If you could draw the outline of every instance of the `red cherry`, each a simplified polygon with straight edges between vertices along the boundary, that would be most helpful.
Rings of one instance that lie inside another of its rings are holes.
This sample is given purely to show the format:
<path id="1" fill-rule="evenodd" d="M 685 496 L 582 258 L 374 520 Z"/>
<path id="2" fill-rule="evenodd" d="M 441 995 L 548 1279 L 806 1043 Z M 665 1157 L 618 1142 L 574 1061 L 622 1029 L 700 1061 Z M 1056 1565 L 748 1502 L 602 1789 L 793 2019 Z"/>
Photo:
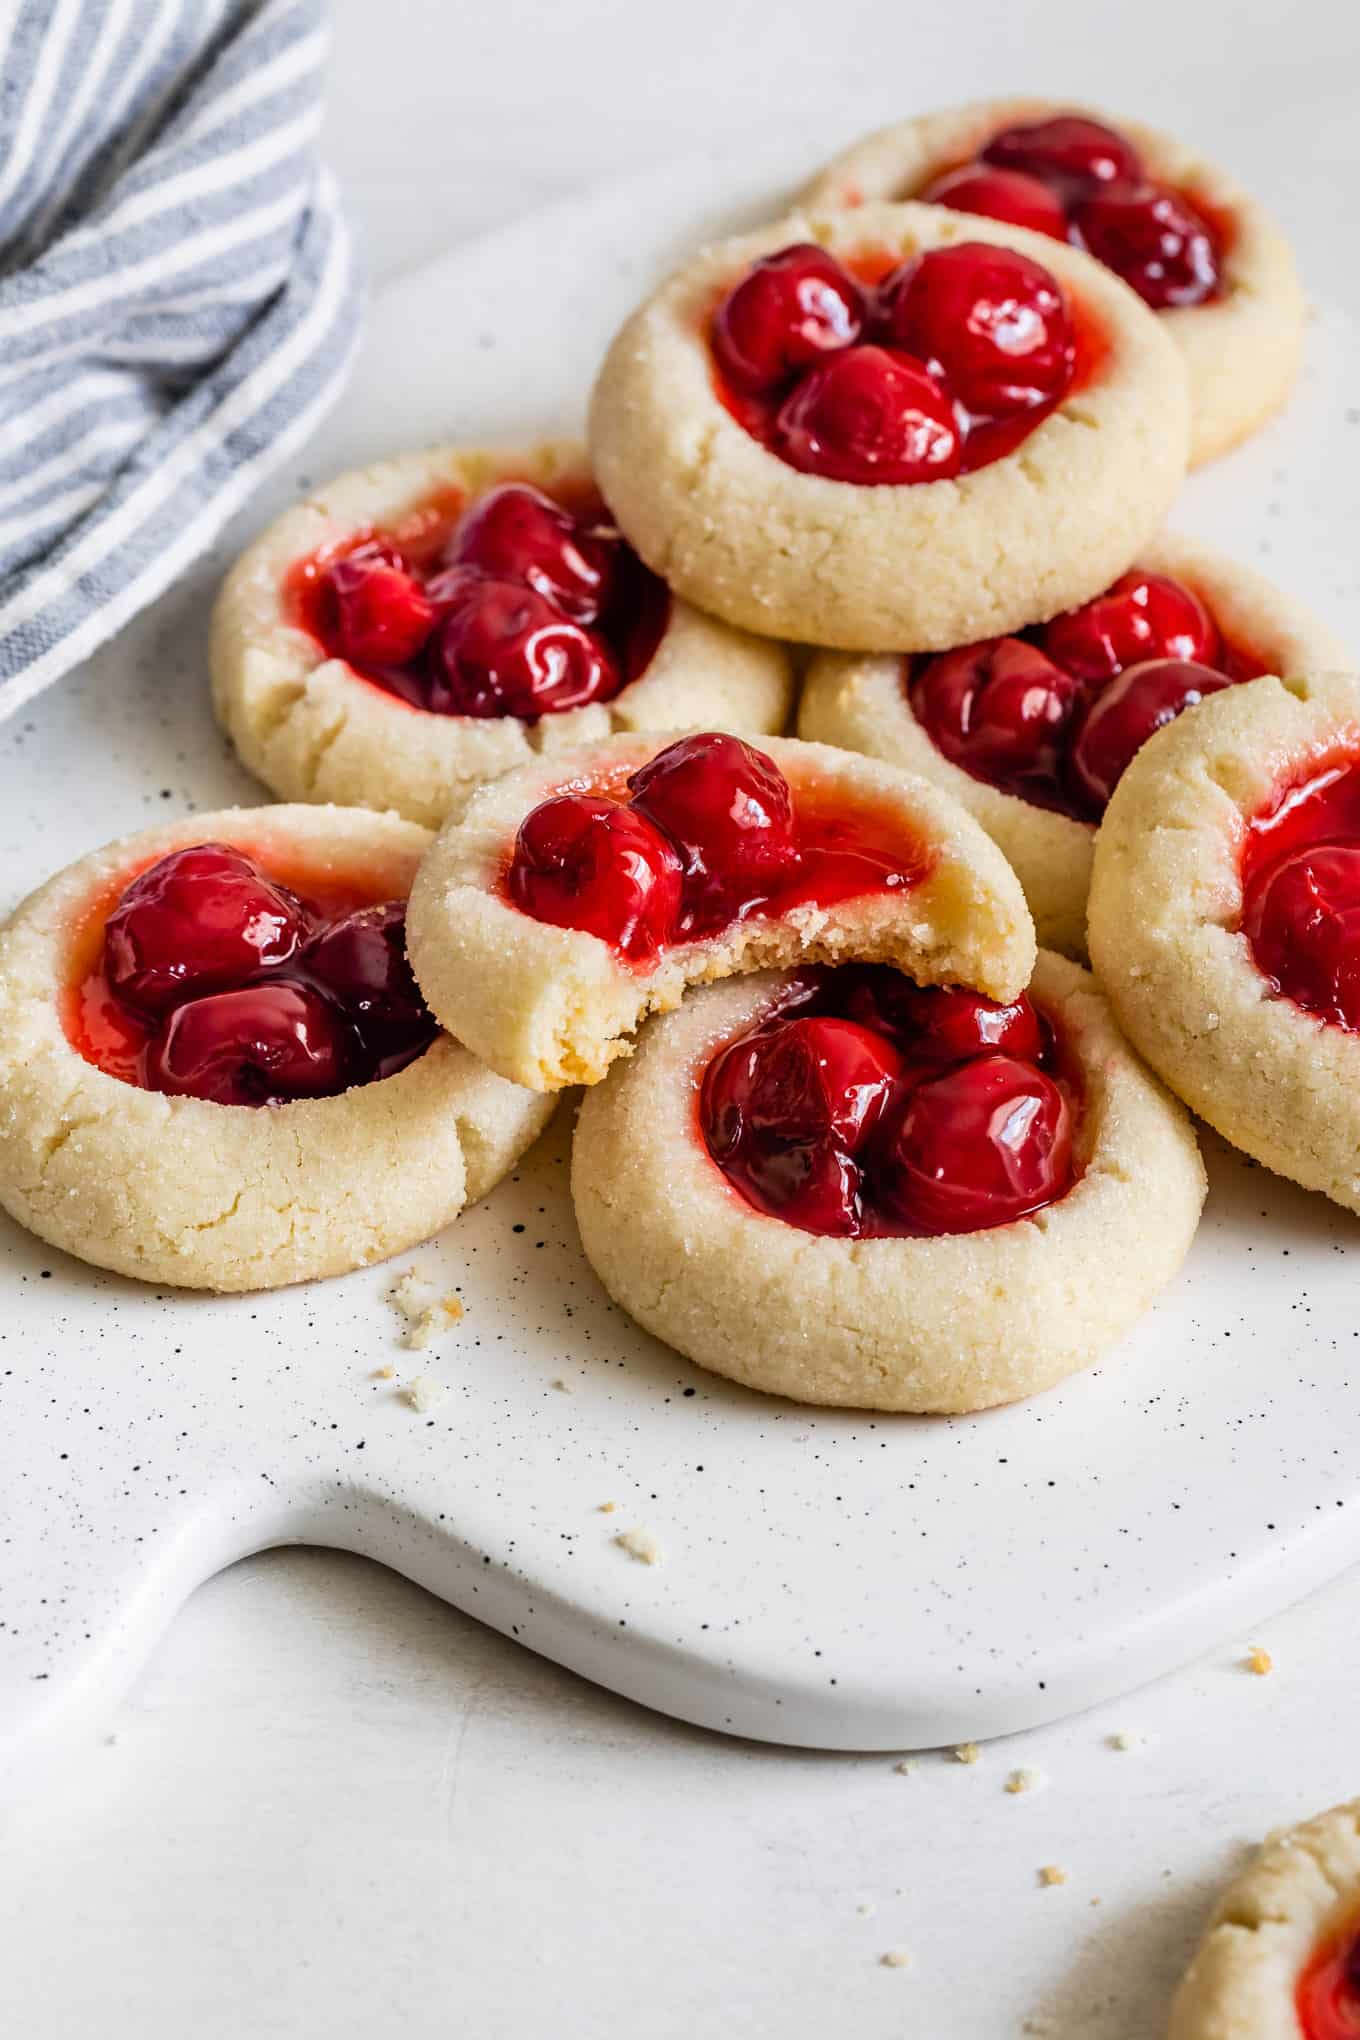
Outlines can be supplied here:
<path id="1" fill-rule="evenodd" d="M 701 921 L 716 917 L 724 922 L 740 904 L 759 898 L 795 857 L 792 792 L 783 774 L 768 756 L 735 736 L 710 732 L 680 739 L 660 751 L 636 772 L 628 781 L 634 807 L 662 832 L 678 853 L 684 875 L 686 909 Z"/>
<path id="2" fill-rule="evenodd" d="M 328 649 L 351 664 L 361 668 L 406 665 L 421 653 L 433 629 L 436 612 L 422 585 L 391 547 L 376 541 L 328 564 L 321 573 L 323 614 L 327 620 Z"/>
<path id="3" fill-rule="evenodd" d="M 604 641 L 565 615 L 523 582 L 483 577 L 473 568 L 459 567 L 446 570 L 430 583 L 430 592 L 445 612 L 434 643 L 434 671 L 425 693 L 425 706 L 437 713 L 481 717 L 514 716 L 528 720 L 610 698 L 620 688 L 621 675 Z"/>
<path id="4" fill-rule="evenodd" d="M 675 931 L 681 896 L 681 865 L 674 848 L 646 817 L 628 806 L 587 794 L 563 794 L 543 802 L 528 814 L 518 832 L 507 880 L 509 895 L 518 907 L 540 921 L 593 933 L 633 961 L 651 961 Z"/>
<path id="5" fill-rule="evenodd" d="M 1048 622 L 1042 633 L 1043 648 L 1052 659 L 1083 682 L 1104 682 L 1131 664 L 1161 657 L 1213 666 L 1221 654 L 1221 640 L 1212 616 L 1190 589 L 1172 578 L 1133 569 L 1119 578 L 1103 595 Z"/>
<path id="6" fill-rule="evenodd" d="M 1333 1023 L 1360 1032 L 1360 844 L 1326 843 L 1293 849 L 1248 881 L 1242 926 L 1260 971 L 1295 1003 Z"/>
<path id="7" fill-rule="evenodd" d="M 959 472 L 962 448 L 961 433 L 949 398 L 928 373 L 923 363 L 906 354 L 866 344 L 841 354 L 807 373 L 782 404 L 775 422 L 776 441 L 784 458 L 801 471 L 861 485 L 911 483 L 951 478 Z"/>
<path id="8" fill-rule="evenodd" d="M 229 1105 L 255 1106 L 302 1097 L 332 1095 L 345 1088 L 354 1041 L 342 1017 L 321 993 L 301 983 L 279 980 L 191 999 L 172 1010 L 160 1033 L 147 1042 L 142 1059 L 143 1082 L 149 1089 Z"/>
<path id="9" fill-rule="evenodd" d="M 145 870 L 126 888 L 104 927 L 104 968 L 111 988 L 120 999 L 143 1012 L 158 1013 L 185 996 L 213 991 L 290 960 L 307 934 L 306 911 L 295 895 L 267 879 L 252 859 L 230 846 L 212 842 L 173 852 Z"/>
<path id="10" fill-rule="evenodd" d="M 1192 661 L 1154 660 L 1127 668 L 1097 696 L 1087 712 L 1069 754 L 1072 783 L 1094 815 L 1102 814 L 1120 777 L 1142 745 L 1155 731 L 1207 696 L 1233 684 L 1226 675 Z"/>
<path id="11" fill-rule="evenodd" d="M 714 353 L 723 375 L 735 389 L 752 395 L 775 389 L 797 372 L 854 343 L 863 331 L 864 299 L 858 287 L 828 252 L 811 243 L 790 246 L 758 261 L 722 301 L 714 317 L 712 335 Z"/>
<path id="12" fill-rule="evenodd" d="M 710 1147 L 719 1160 L 749 1144 L 834 1142 L 850 1153 L 859 1151 L 876 1127 L 901 1069 L 901 1057 L 891 1042 L 869 1028 L 840 1018 L 814 1016 L 794 1019 L 734 1043 L 712 1063 L 705 1081 L 704 1112 Z"/>
<path id="13" fill-rule="evenodd" d="M 408 961 L 405 938 L 406 904 L 400 899 L 359 909 L 329 924 L 307 948 L 302 963 L 309 977 L 317 981 L 344 1013 L 359 1035 L 372 1076 L 388 1076 L 424 1051 L 439 1030 L 423 999 Z"/>
<path id="14" fill-rule="evenodd" d="M 917 716 L 941 754 L 970 774 L 1010 792 L 1051 797 L 1057 792 L 1067 733 L 1081 694 L 1077 682 L 1036 647 L 1014 638 L 1001 638 L 963 647 L 928 660 L 910 684 L 911 702 Z"/>
<path id="15" fill-rule="evenodd" d="M 1023 994 L 1009 1004 L 999 1004 L 968 988 L 949 986 L 921 986 L 887 966 L 851 967 L 840 970 L 839 1000 L 847 1016 L 893 1038 L 911 1064 L 957 1062 L 998 1051 L 1023 1060 L 1040 1061 L 1045 1047 L 1043 1028 L 1033 1003 Z"/>
<path id="16" fill-rule="evenodd" d="M 493 489 L 476 501 L 457 526 L 445 557 L 449 565 L 474 566 L 491 578 L 524 582 L 574 622 L 594 624 L 609 603 L 621 540 L 604 520 L 593 524 L 578 519 L 535 487 L 511 482 Z"/>
<path id="17" fill-rule="evenodd" d="M 1142 161 L 1131 143 L 1115 130 L 1081 115 L 1063 114 L 1002 129 L 981 152 L 982 161 L 1004 169 L 1026 173 L 1044 183 L 1069 200 L 1119 180 L 1136 180 L 1142 177 Z"/>
<path id="18" fill-rule="evenodd" d="M 867 1029 L 837 1018 L 806 1016 L 732 1043 L 707 1069 L 702 1095 L 702 1117 L 709 1150 L 752 1203 L 810 1232 L 852 1236 L 860 1227 L 861 1175 L 853 1156 L 866 1145 L 891 1099 L 901 1061 L 891 1043 Z"/>
<path id="19" fill-rule="evenodd" d="M 1182 195 L 1167 188 L 1148 183 L 1109 185 L 1077 206 L 1072 215 L 1073 236 L 1079 245 L 1121 277 L 1154 310 L 1202 304 L 1218 292 L 1221 280 L 1216 240 L 1206 221 Z"/>
<path id="20" fill-rule="evenodd" d="M 1063 1092 L 1052 1079 L 1025 1061 L 997 1054 L 961 1063 L 921 1082 L 908 1092 L 902 1114 L 885 1147 L 878 1192 L 900 1220 L 926 1234 L 969 1232 L 1008 1223 L 1062 1196 L 1071 1181 L 1072 1116 Z"/>
<path id="21" fill-rule="evenodd" d="M 981 416 L 1000 416 L 1060 397 L 1071 383 L 1075 360 L 1074 336 L 1062 290 L 1048 271 L 1027 257 L 988 243 L 965 242 L 928 251 L 894 271 L 880 288 L 881 328 L 888 343 L 920 358 L 945 379 L 951 393 L 970 411 Z"/>
<path id="22" fill-rule="evenodd" d="M 969 163 L 936 177 L 915 196 L 920 201 L 1007 222 L 1065 241 L 1067 237 L 1067 218 L 1062 204 L 1047 185 L 1022 172 L 988 167 L 982 163 Z"/>

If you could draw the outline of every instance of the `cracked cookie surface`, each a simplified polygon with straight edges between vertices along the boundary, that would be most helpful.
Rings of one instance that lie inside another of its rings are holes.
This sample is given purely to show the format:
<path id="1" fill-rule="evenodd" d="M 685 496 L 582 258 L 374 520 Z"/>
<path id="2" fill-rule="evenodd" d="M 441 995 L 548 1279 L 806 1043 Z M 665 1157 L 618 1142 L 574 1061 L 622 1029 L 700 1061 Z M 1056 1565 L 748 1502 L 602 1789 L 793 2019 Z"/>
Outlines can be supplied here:
<path id="1" fill-rule="evenodd" d="M 1351 1954 L 1353 1983 L 1347 1983 L 1347 1953 L 1360 1948 L 1360 1800 L 1356 1799 L 1268 1837 L 1247 1870 L 1231 1884 L 1219 1902 L 1174 2000 L 1167 2040 L 1325 2040 L 1332 2040 L 1360 2026 L 1360 1953 Z M 1321 2022 L 1331 2011 L 1335 2024 L 1319 2023 L 1309 2000 L 1313 1981 Z"/>

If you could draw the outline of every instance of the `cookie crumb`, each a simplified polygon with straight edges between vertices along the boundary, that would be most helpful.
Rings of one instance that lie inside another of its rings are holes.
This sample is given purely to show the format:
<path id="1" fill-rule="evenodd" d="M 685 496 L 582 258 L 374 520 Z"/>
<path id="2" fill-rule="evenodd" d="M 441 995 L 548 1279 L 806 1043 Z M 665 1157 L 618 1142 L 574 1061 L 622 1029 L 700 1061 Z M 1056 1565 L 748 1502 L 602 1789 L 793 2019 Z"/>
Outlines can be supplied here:
<path id="1" fill-rule="evenodd" d="M 960 1763 L 966 1765 L 974 1765 L 979 1761 L 980 1755 L 979 1746 L 974 1742 L 967 1742 L 954 1748 L 952 1753 L 954 1758 Z"/>
<path id="2" fill-rule="evenodd" d="M 856 1909 L 858 1914 L 865 1917 L 872 1917 L 876 1912 L 876 1906 L 873 1901 L 866 1900 L 859 1903 Z"/>
<path id="3" fill-rule="evenodd" d="M 435 1286 L 411 1267 L 401 1272 L 388 1289 L 386 1300 L 404 1321 L 399 1341 L 408 1350 L 424 1350 L 434 1338 L 462 1316 L 464 1307 L 456 1296 L 438 1297 Z"/>
<path id="4" fill-rule="evenodd" d="M 880 1966 L 892 1969 L 904 1969 L 911 1966 L 911 1957 L 908 1951 L 901 1949 L 893 1949 L 883 1953 L 879 1958 Z"/>
<path id="5" fill-rule="evenodd" d="M 912 1759 L 903 1758 L 893 1766 L 894 1774 L 902 1776 L 912 1775 L 916 1767 Z"/>
<path id="6" fill-rule="evenodd" d="M 392 1380 L 395 1376 L 395 1368 L 390 1364 L 386 1364 L 374 1370 L 374 1378 L 380 1380 Z"/>
<path id="7" fill-rule="evenodd" d="M 1067 1882 L 1067 1872 L 1059 1866 L 1050 1864 L 1041 1867 L 1038 1874 L 1040 1884 L 1045 1887 L 1061 1886 Z"/>
<path id="8" fill-rule="evenodd" d="M 569 1394 L 573 1392 L 573 1384 L 561 1376 L 553 1379 L 551 1385 L 554 1390 Z"/>
<path id="9" fill-rule="evenodd" d="M 1253 1645 L 1246 1654 L 1245 1666 L 1253 1675 L 1266 1676 L 1273 1671 L 1273 1660 L 1269 1652 L 1259 1645 Z"/>
<path id="10" fill-rule="evenodd" d="M 598 1512 L 607 1514 L 614 1513 L 617 1508 L 617 1504 L 611 1500 L 598 1505 Z"/>
<path id="11" fill-rule="evenodd" d="M 1127 1752 L 1139 1746 L 1139 1739 L 1128 1731 L 1120 1731 L 1107 1736 L 1107 1745 L 1110 1749 L 1121 1752 Z"/>
<path id="12" fill-rule="evenodd" d="M 635 1528 L 618 1533 L 612 1541 L 637 1562 L 651 1566 L 658 1564 L 662 1557 L 661 1547 L 654 1534 L 644 1528 Z"/>
<path id="13" fill-rule="evenodd" d="M 1035 1769 L 1023 1767 L 1012 1771 L 1006 1781 L 1004 1788 L 1008 1794 L 1016 1795 L 1036 1792 L 1043 1788 L 1045 1781 L 1043 1774 Z"/>
<path id="14" fill-rule="evenodd" d="M 421 1375 L 414 1378 L 405 1388 L 405 1397 L 411 1408 L 419 1413 L 424 1413 L 436 1407 L 445 1400 L 449 1392 L 446 1384 L 429 1375 Z"/>

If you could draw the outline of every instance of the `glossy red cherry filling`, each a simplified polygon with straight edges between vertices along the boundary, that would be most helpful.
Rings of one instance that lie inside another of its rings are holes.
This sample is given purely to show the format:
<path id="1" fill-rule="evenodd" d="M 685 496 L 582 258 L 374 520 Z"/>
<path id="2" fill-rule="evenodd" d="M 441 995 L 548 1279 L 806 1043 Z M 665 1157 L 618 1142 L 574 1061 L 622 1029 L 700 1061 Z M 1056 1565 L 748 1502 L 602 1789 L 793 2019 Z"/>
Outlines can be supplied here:
<path id="1" fill-rule="evenodd" d="M 934 178 L 914 196 L 923 200 L 1033 228 L 1083 248 L 1120 276 L 1155 311 L 1206 303 L 1222 294 L 1226 228 L 1187 192 L 1149 178 L 1136 147 L 1117 131 L 1083 116 L 1059 115 L 1001 130 L 981 151 L 978 158 Z"/>
<path id="2" fill-rule="evenodd" d="M 1273 991 L 1329 1023 L 1360 1033 L 1360 764 L 1343 759 L 1312 773 L 1307 779 L 1286 789 L 1248 825 L 1242 849 L 1243 912 L 1241 925 L 1254 961 Z"/>
<path id="3" fill-rule="evenodd" d="M 494 488 L 465 508 L 441 500 L 389 533 L 366 532 L 297 565 L 289 575 L 285 596 L 291 619 L 361 676 L 424 712 L 481 718 L 509 716 L 526 721 L 611 698 L 649 664 L 666 626 L 670 600 L 664 585 L 641 564 L 598 503 L 570 509 L 529 484 L 509 482 Z"/>
<path id="4" fill-rule="evenodd" d="M 391 1074 L 421 1054 L 439 1031 L 418 992 L 405 952 L 405 902 L 371 900 L 360 885 L 308 884 L 308 898 L 270 878 L 256 858 L 232 846 L 209 842 L 171 853 L 140 872 L 115 896 L 111 911 L 93 913 L 62 1015 L 68 1037 L 81 1055 L 108 1073 L 143 1088 L 234 1105 L 260 1105 L 327 1095 Z"/>
<path id="5" fill-rule="evenodd" d="M 881 275 L 874 290 L 864 290 L 824 249 L 801 245 L 782 250 L 755 265 L 718 305 L 710 328 L 718 394 L 735 419 L 772 452 L 800 471 L 860 485 L 907 484 L 953 478 L 1010 452 L 1073 387 L 1078 374 L 1078 341 L 1070 308 L 1052 275 L 1037 263 L 993 244 L 971 242 L 930 251 Z M 837 308 L 837 316 L 808 314 L 812 304 Z"/>
<path id="6" fill-rule="evenodd" d="M 709 1154 L 750 1205 L 806 1231 L 839 1237 L 926 1236 L 986 1229 L 1018 1219 L 1062 1197 L 1074 1179 L 1073 1139 L 1080 1089 L 1063 1067 L 1052 1031 L 1025 996 L 1005 1007 L 958 988 L 922 988 L 884 965 L 805 972 L 772 1012 L 711 1059 L 699 1090 L 699 1126 Z"/>
<path id="7" fill-rule="evenodd" d="M 605 785 L 563 792 L 537 805 L 521 823 L 507 867 L 504 887 L 511 902 L 536 919 L 598 935 L 631 964 L 648 967 L 667 946 L 713 935 L 733 922 L 920 884 L 930 871 L 930 852 L 906 836 L 900 819 L 886 804 L 854 803 L 812 782 L 791 785 L 769 756 L 732 735 L 706 733 L 680 739 L 654 756 L 622 786 Z"/>
<path id="8" fill-rule="evenodd" d="M 1360 2040 L 1360 1925 L 1353 1923 L 1323 1943 L 1314 1953 L 1299 1978 L 1294 1998 L 1302 2040 Z"/>
<path id="9" fill-rule="evenodd" d="M 941 753 L 971 776 L 1040 807 L 1097 822 L 1125 768 L 1150 734 L 1211 692 L 1265 671 L 1259 658 L 1226 640 L 1203 602 L 1190 588 L 1172 578 L 1133 569 L 1103 595 L 1018 637 L 990 640 L 909 663 L 907 685 L 913 712 Z"/>

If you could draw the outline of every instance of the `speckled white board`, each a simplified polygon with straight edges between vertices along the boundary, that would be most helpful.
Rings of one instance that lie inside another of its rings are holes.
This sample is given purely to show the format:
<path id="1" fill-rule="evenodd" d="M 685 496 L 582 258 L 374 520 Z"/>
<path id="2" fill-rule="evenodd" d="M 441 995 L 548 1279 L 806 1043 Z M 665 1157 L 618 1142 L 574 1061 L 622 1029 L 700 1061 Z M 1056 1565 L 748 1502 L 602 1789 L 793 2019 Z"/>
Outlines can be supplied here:
<path id="1" fill-rule="evenodd" d="M 704 1375 L 635 1330 L 603 1298 L 575 1243 L 564 1164 L 570 1105 L 517 1177 L 409 1262 L 464 1299 L 463 1321 L 422 1356 L 398 1348 L 388 1269 L 271 1296 L 225 1300 L 153 1292 L 66 1261 L 0 1218 L 0 1756 L 26 1766 L 100 1718 L 187 1592 L 242 1552 L 289 1540 L 341 1544 L 384 1561 L 536 1649 L 657 1708 L 743 1735 L 840 1747 L 901 1747 L 1012 1731 L 1128 1688 L 1250 1624 L 1360 1557 L 1360 1331 L 1354 1221 L 1210 1146 L 1211 1202 L 1187 1271 L 1135 1336 L 1099 1370 L 1034 1403 L 960 1422 L 827 1414 L 761 1399 Z M 304 461 L 234 534 L 234 544 L 304 480 L 425 437 L 507 438 L 572 425 L 607 335 L 657 268 L 723 213 L 757 213 L 786 182 L 788 157 L 765 167 L 698 161 L 554 211 L 457 252 L 385 294 L 349 397 Z M 207 710 L 203 658 L 207 599 L 229 546 L 113 648 L 0 733 L 0 910 L 68 858 L 149 818 L 259 795 L 228 757 Z M 1312 330 L 1306 382 L 1287 418 L 1187 490 L 1177 521 L 1270 570 L 1360 643 L 1352 540 L 1360 524 L 1360 403 L 1344 381 L 1356 336 L 1340 307 L 1323 306 Z M 418 1415 L 400 1389 L 418 1371 L 441 1379 L 447 1399 Z M 661 1563 L 641 1565 L 613 1541 L 638 1526 L 657 1538 Z"/>

